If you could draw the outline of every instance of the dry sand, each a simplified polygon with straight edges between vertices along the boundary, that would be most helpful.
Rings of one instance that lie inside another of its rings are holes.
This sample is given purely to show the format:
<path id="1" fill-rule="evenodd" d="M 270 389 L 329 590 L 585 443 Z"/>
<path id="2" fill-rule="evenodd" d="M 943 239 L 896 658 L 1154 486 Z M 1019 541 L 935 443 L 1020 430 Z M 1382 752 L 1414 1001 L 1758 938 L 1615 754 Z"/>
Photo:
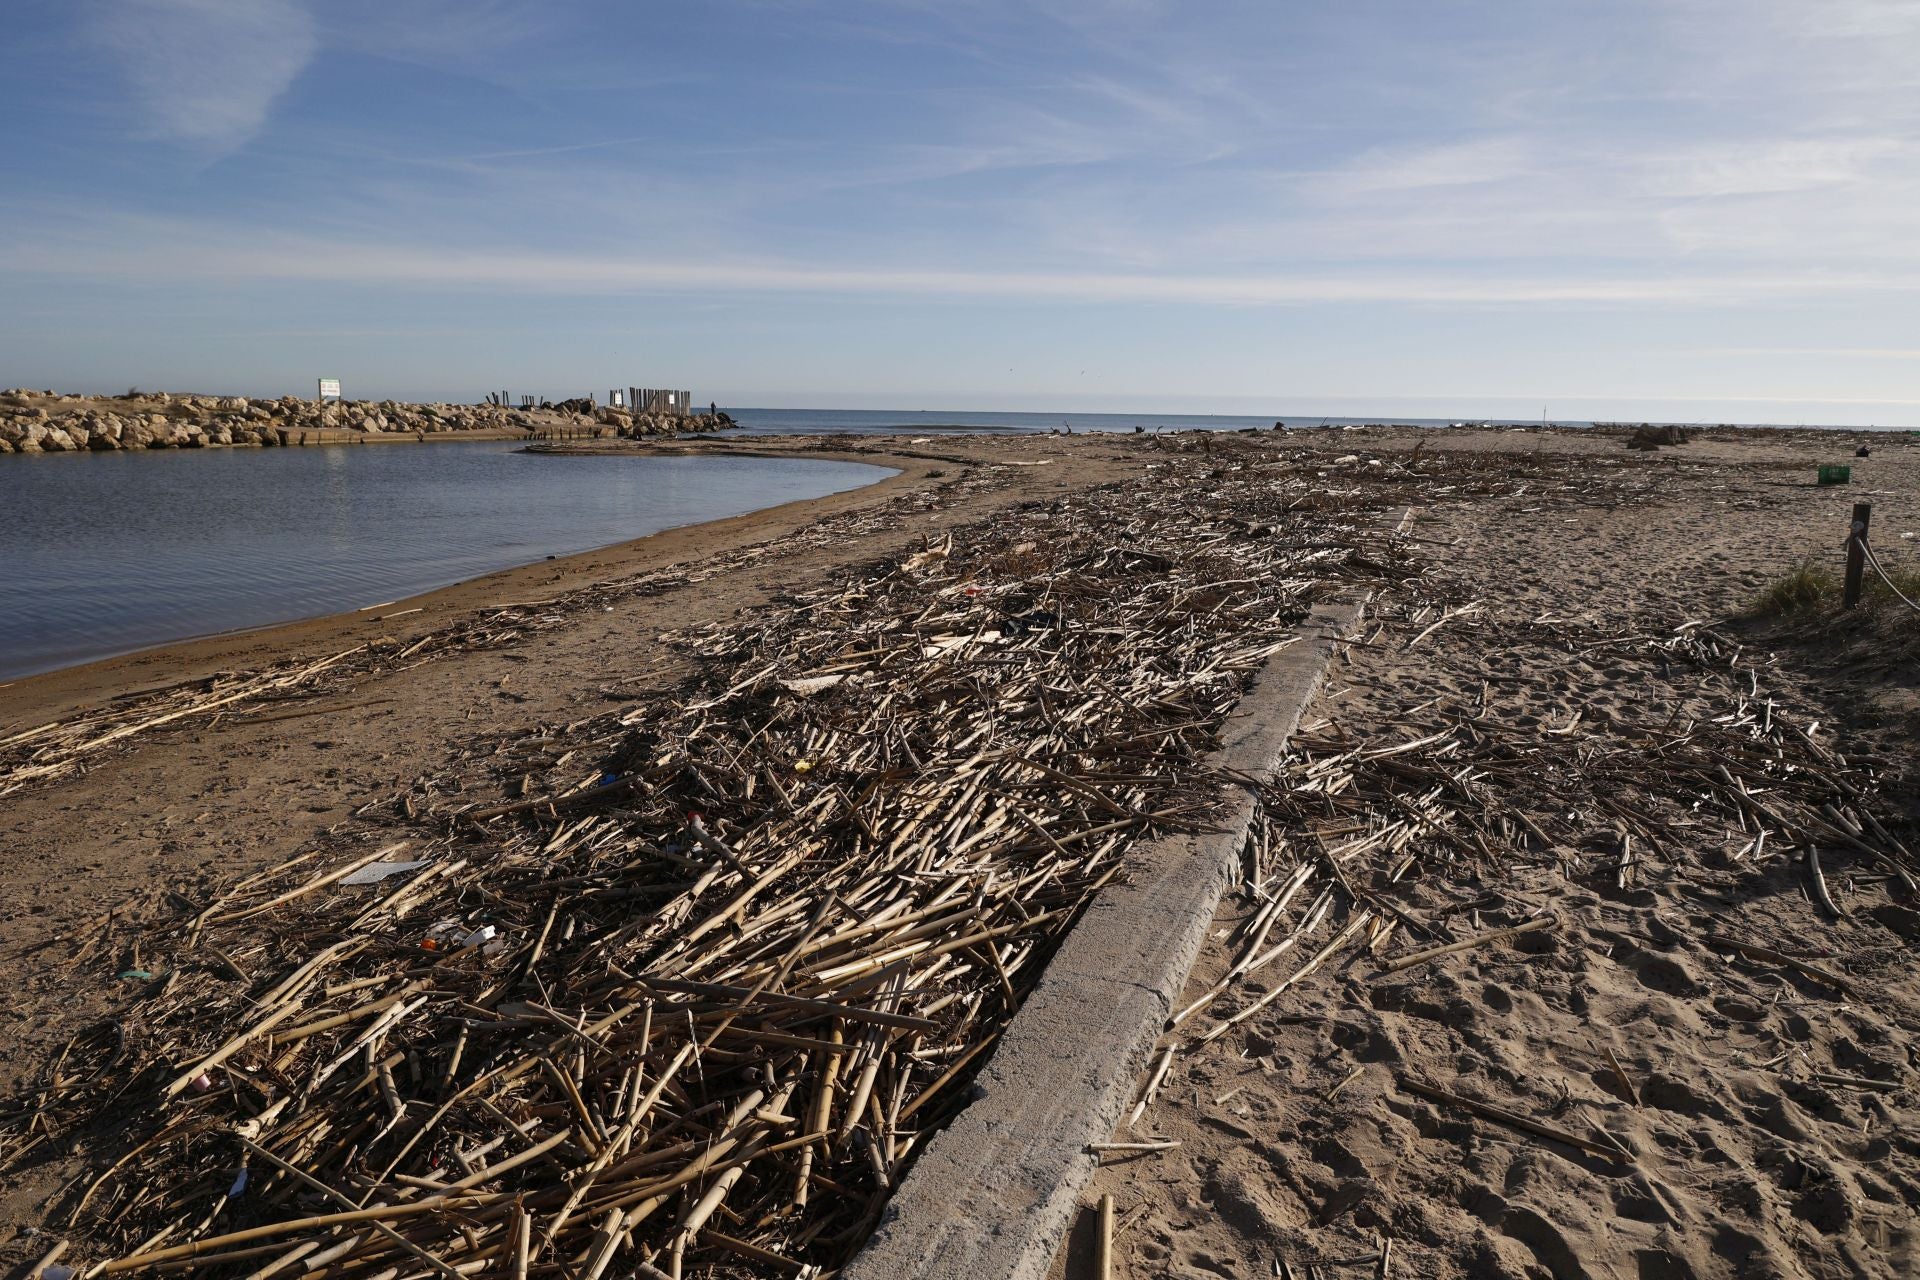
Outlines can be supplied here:
<path id="1" fill-rule="evenodd" d="M 1624 891 L 1592 849 L 1555 848 L 1547 858 L 1492 858 L 1498 870 L 1419 871 L 1387 887 L 1384 855 L 1349 871 L 1415 918 L 1470 936 L 1538 909 L 1558 912 L 1560 925 L 1382 977 L 1379 961 L 1426 944 L 1402 937 L 1376 958 L 1348 952 L 1211 1046 L 1177 1058 L 1155 1102 L 1125 1139 L 1165 1137 L 1182 1145 L 1101 1169 L 1086 1203 L 1111 1193 L 1121 1222 L 1116 1276 L 1723 1277 L 1900 1277 L 1920 1274 L 1920 1137 L 1916 1139 L 1920 914 L 1899 884 L 1859 857 L 1828 849 L 1827 876 L 1845 918 L 1830 918 L 1813 900 L 1801 861 L 1734 858 L 1750 836 L 1704 810 L 1691 843 L 1640 864 Z M 1533 740 L 1542 765 L 1481 780 L 1493 802 L 1550 825 L 1577 801 L 1545 782 L 1546 763 L 1649 723 L 1721 710 L 1652 654 L 1542 642 L 1541 617 L 1616 634 L 1666 634 L 1683 621 L 1712 619 L 1748 646 L 1779 709 L 1837 748 L 1883 757 L 1891 780 L 1877 810 L 1915 847 L 1915 748 L 1920 732 L 1920 618 L 1856 626 L 1739 619 L 1763 585 L 1804 556 L 1838 567 L 1851 502 L 1870 498 L 1880 552 L 1914 564 L 1920 520 L 1920 444 L 1876 442 L 1872 460 L 1852 460 L 1853 441 L 1751 434 L 1703 440 L 1628 464 L 1616 439 L 1477 431 L 1426 438 L 1424 448 L 1592 453 L 1598 467 L 1657 467 L 1664 492 L 1629 506 L 1588 505 L 1552 494 L 1460 509 L 1437 497 L 1417 528 L 1451 597 L 1483 606 L 1409 647 L 1435 616 L 1389 596 L 1309 712 L 1302 734 L 1380 747 L 1411 741 L 1468 717 Z M 1588 1135 L 1588 1115 L 1637 1153 L 1627 1167 L 1412 1095 L 1410 1078 Z M 1706 933 L 1734 935 L 1845 973 L 1851 994 L 1705 943 Z M 1258 904 L 1229 897 L 1181 1003 L 1197 998 L 1238 958 L 1227 937 Z M 1054 1265 L 1056 1277 L 1091 1276 L 1089 1220 Z M 1289 959 L 1220 1002 L 1221 1014 L 1246 1006 L 1295 967 Z M 1348 451 L 1392 457 L 1417 442 L 1403 433 L 1369 433 Z M 1852 461 L 1851 489 L 1813 488 L 1815 464 Z M 1881 1082 L 1880 1088 L 1821 1082 L 1819 1073 Z"/>
<path id="2" fill-rule="evenodd" d="M 1894 886 L 1843 863 L 1832 874 L 1847 918 L 1823 919 L 1791 865 L 1746 871 L 1711 860 L 1724 832 L 1704 832 L 1701 863 L 1650 864 L 1626 895 L 1530 862 L 1497 886 L 1416 882 L 1402 904 L 1417 915 L 1488 891 L 1557 907 L 1564 923 L 1539 947 L 1496 946 L 1427 965 L 1381 1001 L 1363 966 L 1330 967 L 1206 1052 L 1184 1060 L 1139 1129 L 1180 1139 L 1180 1149 L 1103 1171 L 1096 1185 L 1119 1200 L 1121 1276 L 1306 1274 L 1312 1260 L 1370 1258 L 1391 1238 L 1391 1274 L 1428 1276 L 1914 1275 L 1920 1166 L 1912 1085 L 1920 1003 L 1910 959 L 1920 919 Z M 0 1096 L 11 1096 L 79 1024 L 127 1001 L 99 972 L 71 970 L 50 943 L 156 880 L 194 887 L 282 859 L 483 735 L 599 709 L 629 696 L 606 672 L 642 670 L 653 687 L 678 678 L 671 659 L 644 652 L 656 631 L 733 614 L 935 531 L 1053 493 L 1138 473 L 1133 437 L 979 438 L 700 445 L 890 461 L 903 474 L 876 487 L 500 574 L 394 606 L 423 611 L 387 622 L 360 614 L 176 647 L 0 687 L 0 736 L 170 681 L 334 652 L 384 633 L 406 640 L 484 610 L 645 570 L 749 550 L 729 570 L 560 625 L 518 646 L 450 655 L 333 690 L 325 700 L 158 731 L 71 779 L 0 799 L 0 959 L 13 979 L 0 1002 Z M 1779 570 L 1812 553 L 1837 562 L 1848 503 L 1872 496 L 1878 546 L 1905 550 L 1900 532 L 1920 530 L 1920 446 L 1881 438 L 1848 491 L 1812 488 L 1813 466 L 1852 454 L 1837 436 L 1726 434 L 1645 456 L 1594 433 L 1394 430 L 1226 437 L 1221 448 L 1306 445 L 1337 467 L 1440 450 L 1570 454 L 1601 475 L 1629 475 L 1650 496 L 1618 511 L 1553 492 L 1467 507 L 1436 491 L 1417 530 L 1453 594 L 1483 602 L 1480 616 L 1406 647 L 1421 628 L 1410 601 L 1382 600 L 1365 644 L 1351 648 L 1310 722 L 1403 741 L 1465 703 L 1544 734 L 1580 715 L 1580 734 L 1652 715 L 1669 692 L 1662 671 L 1539 645 L 1491 644 L 1502 628 L 1551 613 L 1624 631 L 1737 613 Z M 1778 658 L 1769 674 L 1781 703 L 1837 740 L 1904 761 L 1920 736 L 1911 630 L 1834 631 L 1740 622 L 1729 627 Z M 1392 1083 L 1407 1068 L 1543 1111 L 1561 1094 L 1578 1100 L 1639 1149 L 1652 1189 L 1591 1159 L 1411 1102 Z M 1849 969 L 1860 981 L 1853 1000 L 1708 949 L 1697 940 L 1703 922 Z M 35 1252 L 23 1236 L 59 1170 L 0 1185 L 0 1263 Z M 1891 1092 L 1807 1087 L 1810 1067 L 1898 1082 Z M 1639 1086 L 1639 1106 L 1613 1093 L 1595 1047 L 1614 1048 Z M 1914 844 L 1909 778 L 1881 809 Z M 1193 977 L 1196 992 L 1219 975 L 1230 956 L 1214 945 Z M 1233 901 L 1218 924 L 1229 929 L 1248 907 Z M 1362 1071 L 1329 1102 L 1323 1095 L 1357 1066 Z M 1084 1275 L 1073 1248 L 1055 1270 Z"/>

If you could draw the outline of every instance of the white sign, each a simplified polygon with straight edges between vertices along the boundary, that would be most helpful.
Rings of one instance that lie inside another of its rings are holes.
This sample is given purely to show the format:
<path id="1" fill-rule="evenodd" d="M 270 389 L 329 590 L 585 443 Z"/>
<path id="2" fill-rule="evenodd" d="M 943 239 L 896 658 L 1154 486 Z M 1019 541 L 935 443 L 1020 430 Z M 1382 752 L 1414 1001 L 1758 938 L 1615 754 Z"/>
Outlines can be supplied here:
<path id="1" fill-rule="evenodd" d="M 322 400 L 341 400 L 341 385 L 338 379 L 323 378 L 318 380 L 318 398 Z"/>

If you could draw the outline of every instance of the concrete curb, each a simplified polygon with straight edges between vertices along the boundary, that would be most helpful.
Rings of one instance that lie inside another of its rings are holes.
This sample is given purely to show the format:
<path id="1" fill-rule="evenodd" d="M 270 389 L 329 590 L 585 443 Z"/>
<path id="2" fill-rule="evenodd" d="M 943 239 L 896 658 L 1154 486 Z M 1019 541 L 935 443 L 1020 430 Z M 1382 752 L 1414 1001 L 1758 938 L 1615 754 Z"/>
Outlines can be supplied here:
<path id="1" fill-rule="evenodd" d="M 1130 856 L 1128 883 L 1108 886 L 1070 933 L 973 1086 L 973 1101 L 929 1144 L 895 1193 L 871 1240 L 841 1273 L 843 1280 L 1044 1280 L 1095 1165 L 1087 1145 L 1107 1140 L 1132 1102 L 1135 1082 L 1174 1007 L 1228 885 L 1233 882 L 1255 803 L 1252 790 L 1242 785 L 1225 797 L 1222 833 L 1161 839 Z M 1301 627 L 1302 640 L 1270 658 L 1235 713 L 1210 764 L 1227 773 L 1268 778 L 1320 684 L 1340 640 L 1354 632 L 1364 611 L 1365 599 L 1315 607 Z"/>

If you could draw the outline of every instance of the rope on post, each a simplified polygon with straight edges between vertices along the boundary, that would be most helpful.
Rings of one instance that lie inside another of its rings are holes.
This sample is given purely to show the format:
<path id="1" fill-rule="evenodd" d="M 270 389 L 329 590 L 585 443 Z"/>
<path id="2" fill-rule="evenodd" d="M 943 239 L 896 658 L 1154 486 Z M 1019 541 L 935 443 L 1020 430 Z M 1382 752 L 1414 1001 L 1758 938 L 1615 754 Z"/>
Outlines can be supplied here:
<path id="1" fill-rule="evenodd" d="M 1858 546 L 1866 561 L 1887 587 L 1900 601 L 1916 612 L 1920 614 L 1920 604 L 1905 595 L 1880 563 L 1876 555 L 1864 535 L 1855 535 L 1850 544 Z"/>

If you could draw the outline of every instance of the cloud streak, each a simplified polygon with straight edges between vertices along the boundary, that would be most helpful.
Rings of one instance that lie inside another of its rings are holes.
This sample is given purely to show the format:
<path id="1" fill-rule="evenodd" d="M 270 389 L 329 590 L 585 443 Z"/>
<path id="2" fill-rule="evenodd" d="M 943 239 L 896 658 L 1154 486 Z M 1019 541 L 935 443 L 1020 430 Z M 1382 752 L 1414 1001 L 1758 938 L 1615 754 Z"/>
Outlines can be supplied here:
<path id="1" fill-rule="evenodd" d="M 311 61 L 319 46 L 311 15 L 294 0 L 104 0 L 92 10 L 91 38 L 120 66 L 144 135 L 227 153 L 246 143 L 262 128 L 273 105 Z"/>
<path id="2" fill-rule="evenodd" d="M 963 270 L 938 267 L 867 267 L 771 259 L 657 260 L 633 255 L 537 253 L 345 241 L 299 236 L 249 236 L 243 231 L 124 219 L 107 229 L 20 241 L 0 251 L 0 271 L 138 282 L 197 281 L 243 285 L 294 282 L 385 288 L 509 291 L 529 295 L 680 293 L 784 294 L 1083 302 L 1131 302 L 1245 306 L 1383 302 L 1520 306 L 1591 304 L 1698 306 L 1855 294 L 1899 295 L 1920 292 L 1920 274 L 1732 271 L 1684 275 L 1528 274 L 1480 269 L 1295 270 L 1242 273 Z"/>

